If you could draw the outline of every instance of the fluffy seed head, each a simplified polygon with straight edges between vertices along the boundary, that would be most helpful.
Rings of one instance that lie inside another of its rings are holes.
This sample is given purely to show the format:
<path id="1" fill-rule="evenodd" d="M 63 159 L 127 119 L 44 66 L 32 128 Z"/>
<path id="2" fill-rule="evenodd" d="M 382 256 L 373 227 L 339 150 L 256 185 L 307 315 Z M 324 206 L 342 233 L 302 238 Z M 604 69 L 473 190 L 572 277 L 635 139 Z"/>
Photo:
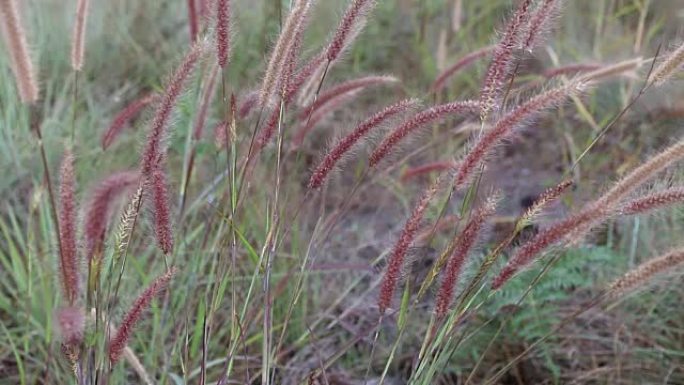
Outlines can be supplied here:
<path id="1" fill-rule="evenodd" d="M 268 62 L 259 96 L 259 104 L 263 106 L 267 105 L 277 87 L 282 75 L 286 59 L 288 55 L 295 45 L 296 37 L 299 30 L 304 28 L 311 8 L 311 0 L 298 0 L 295 1 L 281 32 Z"/>
<path id="2" fill-rule="evenodd" d="M 439 92 L 444 88 L 448 80 L 461 70 L 472 64 L 479 59 L 487 56 L 494 50 L 494 46 L 488 46 L 469 53 L 447 68 L 436 78 L 431 87 L 431 92 Z"/>
<path id="3" fill-rule="evenodd" d="M 494 148 L 512 135 L 516 129 L 540 113 L 549 108 L 559 104 L 571 96 L 576 95 L 585 88 L 585 84 L 581 82 L 573 82 L 568 85 L 553 89 L 534 97 L 527 102 L 516 108 L 495 123 L 493 127 L 484 132 L 477 140 L 473 147 L 469 150 L 459 167 L 455 177 L 454 188 L 459 189 L 463 188 L 479 166 L 483 164 Z"/>
<path id="4" fill-rule="evenodd" d="M 552 27 L 552 23 L 560 11 L 562 0 L 542 0 L 540 4 L 536 7 L 527 24 L 526 30 L 522 32 L 521 41 L 521 48 L 527 51 L 531 52 L 535 47 L 539 46 L 544 37 Z"/>
<path id="5" fill-rule="evenodd" d="M 500 198 L 498 194 L 493 194 L 482 206 L 475 210 L 457 239 L 443 276 L 442 284 L 438 293 L 435 308 L 435 312 L 437 319 L 442 319 L 446 314 L 452 301 L 455 288 L 468 256 L 475 245 L 487 221 L 495 212 L 497 204 Z"/>
<path id="6" fill-rule="evenodd" d="M 103 150 L 106 150 L 116 139 L 126 126 L 128 122 L 132 119 L 148 106 L 157 102 L 160 98 L 159 94 L 151 93 L 133 101 L 116 115 L 107 129 L 102 135 L 101 142 Z"/>
<path id="7" fill-rule="evenodd" d="M 151 182 L 153 205 L 154 223 L 155 233 L 158 245 L 164 254 L 170 255 L 173 249 L 174 242 L 171 221 L 171 215 L 169 207 L 168 189 L 165 170 L 160 166 L 153 171 Z"/>
<path id="8" fill-rule="evenodd" d="M 369 133 L 373 128 L 377 127 L 390 118 L 409 109 L 418 103 L 416 99 L 406 99 L 389 106 L 378 112 L 362 122 L 346 136 L 336 143 L 328 152 L 312 174 L 308 184 L 308 188 L 313 189 L 321 187 L 336 164 L 342 157 L 346 153 L 357 143 Z"/>
<path id="9" fill-rule="evenodd" d="M 541 194 L 525 212 L 521 218 L 521 223 L 526 223 L 532 220 L 545 208 L 550 204 L 560 198 L 568 189 L 574 185 L 574 182 L 570 179 L 566 179 L 557 185 L 547 189 Z"/>
<path id="10" fill-rule="evenodd" d="M 354 38 L 358 31 L 362 28 L 365 15 L 371 11 L 375 6 L 375 0 L 351 0 L 351 2 L 346 10 L 334 35 L 326 50 L 326 57 L 329 63 L 334 62 Z"/>
<path id="11" fill-rule="evenodd" d="M 619 213 L 623 215 L 631 215 L 640 214 L 684 201 L 684 187 L 674 187 L 664 190 L 655 192 L 629 201 L 623 204 L 619 210 Z"/>
<path id="12" fill-rule="evenodd" d="M 599 205 L 606 207 L 613 207 L 621 200 L 636 189 L 655 177 L 661 171 L 684 158 L 684 139 L 680 139 L 679 141 L 654 156 L 623 178 L 618 182 L 598 200 Z"/>
<path id="13" fill-rule="evenodd" d="M 73 346 L 79 344 L 82 340 L 84 334 L 85 324 L 85 317 L 82 309 L 71 306 L 59 308 L 56 313 L 57 329 L 62 341 L 66 345 Z"/>
<path id="14" fill-rule="evenodd" d="M 86 247 L 86 254 L 89 261 L 93 258 L 101 254 L 105 237 L 107 225 L 112 208 L 116 201 L 129 190 L 138 184 L 140 176 L 137 172 L 131 171 L 123 171 L 111 175 L 102 180 L 94 189 L 85 211 L 84 232 Z"/>
<path id="15" fill-rule="evenodd" d="M 484 121 L 490 112 L 499 109 L 501 96 L 506 81 L 512 71 L 514 59 L 513 55 L 513 51 L 517 44 L 520 36 L 523 25 L 529 16 L 532 0 L 523 0 L 509 22 L 505 31 L 501 39 L 494 49 L 492 59 L 485 76 L 480 95 L 481 121 Z"/>
<path id="16" fill-rule="evenodd" d="M 219 65 L 221 68 L 225 68 L 229 57 L 231 48 L 230 35 L 230 23 L 231 7 L 230 0 L 216 0 L 216 33 L 217 55 Z"/>
<path id="17" fill-rule="evenodd" d="M 437 178 L 423 193 L 413 210 L 411 215 L 405 224 L 401 234 L 394 246 L 390 255 L 379 293 L 378 306 L 381 314 L 384 314 L 391 303 L 409 247 L 411 246 L 419 228 L 426 210 L 437 192 L 442 178 Z"/>
<path id="18" fill-rule="evenodd" d="M 651 82 L 657 86 L 663 85 L 684 63 L 684 43 L 668 55 L 662 63 L 655 68 L 651 77 L 653 80 Z"/>
<path id="19" fill-rule="evenodd" d="M 680 248 L 669 252 L 659 257 L 652 259 L 641 264 L 611 283 L 608 288 L 608 293 L 611 297 L 616 298 L 644 284 L 658 274 L 664 272 L 675 269 L 684 263 L 684 249 Z"/>
<path id="20" fill-rule="evenodd" d="M 24 103 L 31 104 L 37 101 L 39 96 L 39 91 L 32 62 L 28 52 L 25 31 L 21 21 L 17 7 L 16 0 L 0 0 L 0 26 L 4 40 L 9 52 L 11 67 L 15 78 L 21 101 Z"/>
<path id="21" fill-rule="evenodd" d="M 205 49 L 205 42 L 200 40 L 193 45 L 169 80 L 157 108 L 154 116 L 151 122 L 150 129 L 142 152 L 140 169 L 143 175 L 148 177 L 164 155 L 165 150 L 161 144 L 167 135 L 172 116 L 177 103 L 186 86 L 187 81 L 194 71 Z"/>
<path id="22" fill-rule="evenodd" d="M 74 170 L 74 158 L 71 150 L 66 148 L 60 171 L 60 201 L 59 214 L 60 246 L 61 244 L 60 257 L 61 277 L 64 294 L 68 304 L 72 305 L 77 300 L 79 283 L 78 272 L 78 262 L 76 238 L 76 205 L 75 194 L 76 184 Z"/>
<path id="23" fill-rule="evenodd" d="M 371 167 L 375 166 L 391 152 L 393 148 L 410 134 L 419 128 L 431 123 L 438 121 L 452 115 L 479 111 L 479 103 L 472 101 L 458 101 L 431 107 L 418 113 L 405 121 L 390 132 L 376 148 L 371 155 L 369 159 L 369 163 Z"/>
<path id="24" fill-rule="evenodd" d="M 121 324 L 114 335 L 109 342 L 108 351 L 109 358 L 112 364 L 115 364 L 120 358 L 123 353 L 126 346 L 135 326 L 140 320 L 147 309 L 150 305 L 153 299 L 162 293 L 177 270 L 172 268 L 163 275 L 154 280 L 147 289 L 140 294 L 126 314 Z"/>
<path id="25" fill-rule="evenodd" d="M 88 12 L 89 0 L 78 0 L 77 2 L 76 17 L 73 29 L 72 37 L 71 58 L 71 62 L 72 68 L 76 71 L 80 71 L 82 70 L 84 58 L 85 32 L 87 16 Z"/>

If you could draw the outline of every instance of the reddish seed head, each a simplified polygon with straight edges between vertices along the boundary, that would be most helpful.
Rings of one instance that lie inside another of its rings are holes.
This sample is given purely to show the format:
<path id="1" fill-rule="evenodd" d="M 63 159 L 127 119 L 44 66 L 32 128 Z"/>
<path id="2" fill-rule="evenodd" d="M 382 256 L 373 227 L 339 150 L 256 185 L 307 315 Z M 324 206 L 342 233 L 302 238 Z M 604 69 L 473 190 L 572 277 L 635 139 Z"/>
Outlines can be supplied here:
<path id="1" fill-rule="evenodd" d="M 90 201 L 85 211 L 84 228 L 84 234 L 86 246 L 86 254 L 89 261 L 95 256 L 100 254 L 102 250 L 106 232 L 107 225 L 112 208 L 116 201 L 130 189 L 138 184 L 140 176 L 137 172 L 129 171 L 114 173 L 104 179 L 96 186 L 91 195 Z"/>
<path id="2" fill-rule="evenodd" d="M 412 243 L 417 233 L 426 210 L 437 192 L 442 178 L 437 178 L 423 193 L 421 197 L 415 206 L 410 217 L 406 222 L 399 238 L 395 244 L 390 255 L 387 268 L 383 277 L 378 302 L 378 306 L 381 314 L 384 314 L 387 309 L 390 305 L 401 273 L 408 250 Z"/>
<path id="3" fill-rule="evenodd" d="M 353 38 L 360 27 L 362 20 L 367 13 L 371 11 L 375 4 L 375 0 L 352 0 L 341 20 L 339 25 L 331 41 L 326 50 L 325 55 L 329 63 L 335 61 Z"/>
<path id="4" fill-rule="evenodd" d="M 59 217 L 60 243 L 61 247 L 60 254 L 60 264 L 62 276 L 62 283 L 65 296 L 67 301 L 70 305 L 74 303 L 78 295 L 78 267 L 76 237 L 76 210 L 75 191 L 74 158 L 71 150 L 66 149 L 60 171 L 60 198 Z"/>
<path id="5" fill-rule="evenodd" d="M 485 204 L 476 210 L 472 215 L 457 239 L 443 276 L 442 284 L 438 293 L 435 308 L 435 312 L 437 319 L 442 319 L 446 314 L 452 301 L 454 292 L 464 265 L 469 254 L 475 245 L 486 222 L 494 213 L 499 199 L 498 195 L 494 195 L 487 200 Z"/>
<path id="6" fill-rule="evenodd" d="M 511 136 L 517 128 L 546 109 L 559 104 L 567 98 L 580 92 L 583 88 L 584 84 L 580 82 L 576 82 L 569 85 L 550 90 L 533 98 L 515 109 L 496 122 L 494 126 L 483 133 L 461 162 L 456 174 L 454 185 L 454 189 L 461 189 L 465 186 L 476 170 L 478 166 L 482 165 L 487 157 L 499 143 Z"/>
<path id="7" fill-rule="evenodd" d="M 148 288 L 140 294 L 126 314 L 121 324 L 114 335 L 110 340 L 108 348 L 108 353 L 111 363 L 115 364 L 121 357 L 135 326 L 140 320 L 154 298 L 162 293 L 177 270 L 172 267 L 168 272 L 154 280 Z"/>
<path id="8" fill-rule="evenodd" d="M 141 112 L 146 107 L 159 101 L 160 97 L 158 94 L 152 93 L 144 96 L 133 101 L 129 104 L 115 116 L 107 130 L 102 134 L 101 142 L 103 150 L 106 150 L 116 139 L 126 126 L 128 122 Z"/>
<path id="9" fill-rule="evenodd" d="M 334 86 L 326 90 L 312 103 L 308 106 L 305 107 L 299 115 L 299 120 L 306 120 L 316 111 L 340 97 L 358 90 L 364 89 L 371 86 L 382 84 L 398 82 L 398 79 L 392 76 L 368 76 L 357 79 L 350 80 Z"/>
<path id="10" fill-rule="evenodd" d="M 16 0 L 0 0 L 0 28 L 7 48 L 9 52 L 11 67 L 14 75 L 21 100 L 24 103 L 30 104 L 36 102 L 39 96 L 39 91 L 32 62 L 28 52 L 25 31 L 19 16 L 19 12 L 17 8 Z"/>
<path id="11" fill-rule="evenodd" d="M 540 44 L 543 39 L 545 34 L 551 29 L 551 24 L 558 13 L 561 6 L 562 0 L 542 0 L 541 4 L 539 4 L 530 18 L 525 31 L 522 31 L 521 42 L 521 46 L 525 51 L 531 51 Z"/>
<path id="12" fill-rule="evenodd" d="M 217 55 L 219 65 L 221 68 L 225 68 L 229 58 L 231 46 L 230 41 L 230 19 L 231 9 L 230 0 L 216 0 L 216 33 Z"/>
<path id="13" fill-rule="evenodd" d="M 83 338 L 85 326 L 85 317 L 82 309 L 70 306 L 58 309 L 56 316 L 57 324 L 57 329 L 62 340 L 65 345 L 73 346 L 79 344 Z"/>
<path id="14" fill-rule="evenodd" d="M 171 223 L 171 215 L 169 207 L 168 190 L 165 170 L 160 166 L 153 171 L 151 182 L 153 204 L 155 233 L 158 245 L 164 254 L 170 255 L 173 249 L 173 235 Z"/>
<path id="15" fill-rule="evenodd" d="M 439 92 L 444 88 L 448 80 L 461 70 L 472 64 L 479 59 L 487 56 L 494 50 L 494 46 L 488 46 L 467 54 L 455 63 L 446 69 L 436 78 L 431 87 L 431 92 Z"/>
<path id="16" fill-rule="evenodd" d="M 185 88 L 187 81 L 193 72 L 204 51 L 205 42 L 199 41 L 194 44 L 170 79 L 161 98 L 151 123 L 149 132 L 142 152 L 140 169 L 143 175 L 148 177 L 164 155 L 165 151 L 162 144 L 168 133 L 168 129 L 172 118 L 173 112 L 178 101 Z"/>
<path id="17" fill-rule="evenodd" d="M 370 132 L 374 128 L 382 124 L 388 119 L 411 108 L 412 106 L 417 105 L 418 101 L 414 99 L 406 99 L 389 106 L 378 112 L 362 122 L 346 136 L 335 144 L 312 173 L 308 184 L 308 188 L 313 189 L 321 187 L 329 174 L 334 168 L 337 163 L 350 149 Z"/>
<path id="18" fill-rule="evenodd" d="M 631 215 L 640 214 L 684 201 L 684 187 L 674 187 L 649 194 L 626 202 L 619 210 L 619 213 L 623 215 Z"/>
<path id="19" fill-rule="evenodd" d="M 582 211 L 556 223 L 548 228 L 543 230 L 538 233 L 516 251 L 502 270 L 494 279 L 492 285 L 492 289 L 498 289 L 522 268 L 529 264 L 546 249 L 551 246 L 560 242 L 569 235 L 581 228 L 588 226 L 605 217 L 607 213 L 600 208 L 594 205 L 590 205 Z"/>
<path id="20" fill-rule="evenodd" d="M 479 111 L 479 103 L 472 101 L 459 101 L 431 107 L 418 113 L 405 121 L 390 132 L 376 148 L 371 155 L 369 159 L 369 163 L 371 167 L 376 165 L 391 152 L 394 147 L 406 137 L 417 129 L 426 125 L 443 119 L 450 115 L 467 113 Z"/>
<path id="21" fill-rule="evenodd" d="M 84 54 L 84 46 L 86 22 L 87 17 L 89 0 L 77 0 L 76 18 L 73 30 L 72 39 L 71 62 L 72 68 L 76 71 L 81 71 L 83 66 Z"/>
<path id="22" fill-rule="evenodd" d="M 513 51 L 518 41 L 522 26 L 528 18 L 532 0 L 522 0 L 522 2 L 514 14 L 508 25 L 504 34 L 494 50 L 492 60 L 489 66 L 484 79 L 480 96 L 481 112 L 480 110 L 481 119 L 483 122 L 492 110 L 498 109 L 500 102 L 500 98 L 506 81 L 512 70 L 513 60 Z"/>

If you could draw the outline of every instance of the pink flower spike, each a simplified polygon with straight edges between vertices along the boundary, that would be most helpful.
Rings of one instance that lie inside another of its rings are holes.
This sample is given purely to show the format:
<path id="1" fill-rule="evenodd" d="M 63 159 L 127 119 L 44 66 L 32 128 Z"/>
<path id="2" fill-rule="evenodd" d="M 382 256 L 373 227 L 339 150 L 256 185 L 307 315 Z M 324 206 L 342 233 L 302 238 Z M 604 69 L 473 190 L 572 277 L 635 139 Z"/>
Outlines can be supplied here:
<path id="1" fill-rule="evenodd" d="M 101 142 L 103 150 L 106 150 L 117 138 L 126 126 L 128 122 L 132 119 L 148 106 L 155 103 L 160 99 L 159 95 L 151 93 L 135 100 L 129 104 L 115 116 L 108 128 L 102 135 Z"/>
<path id="2" fill-rule="evenodd" d="M 159 247 L 165 255 L 170 255 L 173 249 L 174 242 L 171 221 L 171 215 L 169 207 L 168 190 L 165 170 L 160 166 L 153 171 L 151 180 L 154 211 L 154 223 L 156 239 Z"/>
<path id="3" fill-rule="evenodd" d="M 107 225 L 112 208 L 118 198 L 125 194 L 128 190 L 136 186 L 140 178 L 140 174 L 133 171 L 124 171 L 110 175 L 97 184 L 91 195 L 90 201 L 85 211 L 84 228 L 84 234 L 86 246 L 86 255 L 89 261 L 94 257 L 102 252 L 103 245 L 105 237 Z"/>
<path id="4" fill-rule="evenodd" d="M 225 68 L 229 57 L 231 48 L 230 33 L 231 0 L 216 0 L 216 39 L 218 63 L 221 68 Z"/>
<path id="5" fill-rule="evenodd" d="M 425 190 L 413 210 L 391 252 L 388 263 L 381 285 L 378 302 L 378 306 L 381 314 L 384 314 L 391 303 L 402 268 L 409 248 L 413 242 L 430 202 L 436 194 L 441 182 L 441 177 L 439 177 Z"/>
<path id="6" fill-rule="evenodd" d="M 406 99 L 389 106 L 378 112 L 362 122 L 350 133 L 335 144 L 329 151 L 313 172 L 308 183 L 308 188 L 313 189 L 321 187 L 329 174 L 334 169 L 335 165 L 342 157 L 346 153 L 358 142 L 370 132 L 373 128 L 377 127 L 390 118 L 409 109 L 413 106 L 417 105 L 418 101 L 414 99 Z"/>
<path id="7" fill-rule="evenodd" d="M 390 132 L 376 148 L 371 155 L 369 159 L 369 163 L 371 167 L 375 166 L 392 151 L 392 149 L 410 134 L 419 128 L 431 123 L 438 121 L 452 115 L 475 112 L 479 111 L 479 103 L 472 101 L 458 101 L 445 104 L 434 106 L 420 112 L 405 121 Z"/>
<path id="8" fill-rule="evenodd" d="M 186 86 L 187 80 L 191 76 L 205 49 L 205 43 L 200 40 L 193 45 L 171 77 L 162 96 L 151 123 L 149 132 L 142 152 L 140 170 L 145 177 L 149 177 L 152 172 L 166 152 L 162 144 L 168 135 L 168 131 L 176 105 Z"/>
<path id="9" fill-rule="evenodd" d="M 445 270 L 443 276 L 442 284 L 438 293 L 435 308 L 436 319 L 441 319 L 445 316 L 453 299 L 453 295 L 461 273 L 470 252 L 476 244 L 479 237 L 486 222 L 495 212 L 497 204 L 500 197 L 496 194 L 488 199 L 485 203 L 473 213 L 456 241 L 453 251 L 449 259 Z"/>
<path id="10" fill-rule="evenodd" d="M 120 359 L 136 325 L 141 319 L 144 313 L 150 305 L 153 299 L 162 293 L 177 270 L 172 268 L 163 275 L 154 280 L 147 289 L 140 294 L 126 314 L 121 324 L 114 335 L 109 342 L 108 351 L 109 359 L 113 365 Z"/>
<path id="11" fill-rule="evenodd" d="M 60 254 L 60 258 L 61 278 L 65 297 L 69 305 L 73 305 L 77 298 L 79 289 L 77 245 L 76 240 L 76 205 L 75 194 L 76 184 L 74 170 L 74 157 L 70 149 L 66 148 L 60 171 L 60 198 L 59 217 L 60 243 L 61 247 Z"/>

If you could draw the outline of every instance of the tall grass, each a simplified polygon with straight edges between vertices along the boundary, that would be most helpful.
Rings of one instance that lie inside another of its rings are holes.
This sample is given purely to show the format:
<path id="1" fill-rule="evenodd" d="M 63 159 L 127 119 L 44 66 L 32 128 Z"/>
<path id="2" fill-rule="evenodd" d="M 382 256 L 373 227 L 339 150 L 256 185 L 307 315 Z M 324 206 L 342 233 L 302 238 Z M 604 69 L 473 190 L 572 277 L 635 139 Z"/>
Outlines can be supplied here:
<path id="1" fill-rule="evenodd" d="M 330 2 L 302 0 L 250 3 L 239 0 L 100 4 L 79 0 L 65 12 L 75 24 L 54 29 L 64 35 L 46 35 L 56 22 L 42 6 L 0 0 L 0 20 L 8 54 L 0 59 L 2 122 L 1 164 L 12 171 L 0 190 L 7 198 L 0 209 L 0 375 L 12 383 L 334 384 L 447 383 L 676 383 L 682 379 L 681 311 L 679 213 L 656 209 L 676 207 L 684 197 L 676 168 L 684 154 L 679 130 L 682 121 L 649 113 L 681 95 L 670 83 L 681 79 L 681 47 L 660 50 L 676 40 L 668 14 L 648 2 L 564 2 L 557 0 L 398 3 L 355 0 Z M 454 57 L 436 74 L 433 53 Z M 565 349 L 581 349 L 572 363 L 560 351 Z M 648 325 L 644 338 L 625 338 Z M 618 39 L 605 31 L 625 29 Z M 642 263 L 640 255 L 663 255 Z M 589 28 L 575 29 L 580 16 Z"/>

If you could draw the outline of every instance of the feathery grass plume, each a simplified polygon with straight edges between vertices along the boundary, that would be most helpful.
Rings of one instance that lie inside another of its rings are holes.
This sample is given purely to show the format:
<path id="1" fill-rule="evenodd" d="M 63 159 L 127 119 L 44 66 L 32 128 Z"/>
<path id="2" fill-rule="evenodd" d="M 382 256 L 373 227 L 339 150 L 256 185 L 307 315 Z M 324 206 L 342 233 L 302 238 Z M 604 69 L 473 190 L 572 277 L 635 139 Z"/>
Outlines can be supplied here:
<path id="1" fill-rule="evenodd" d="M 506 265 L 494 280 L 492 285 L 493 289 L 498 289 L 523 267 L 529 264 L 543 251 L 549 247 L 562 241 L 575 239 L 583 234 L 597 224 L 605 220 L 617 210 L 619 212 L 619 203 L 632 192 L 653 178 L 661 171 L 684 157 L 684 139 L 680 139 L 677 143 L 667 148 L 631 172 L 595 201 L 586 205 L 582 210 L 554 224 L 538 233 L 515 252 Z M 640 212 L 644 212 L 649 205 L 644 203 Z M 657 208 L 656 204 L 649 208 Z"/>
<path id="2" fill-rule="evenodd" d="M 201 39 L 193 45 L 169 80 L 165 90 L 158 105 L 154 116 L 152 120 L 149 132 L 142 153 L 140 170 L 145 177 L 149 177 L 156 165 L 164 155 L 165 150 L 162 147 L 162 143 L 167 135 L 173 112 L 178 101 L 185 88 L 188 79 L 194 71 L 198 62 L 204 53 L 206 44 Z"/>
<path id="3" fill-rule="evenodd" d="M 587 63 L 577 63 L 575 64 L 571 64 L 549 69 L 545 70 L 541 75 L 547 79 L 551 79 L 559 76 L 566 75 L 570 75 L 583 72 L 588 72 L 597 70 L 603 67 L 599 64 Z"/>
<path id="4" fill-rule="evenodd" d="M 537 216 L 538 216 L 540 212 L 550 204 L 560 198 L 568 189 L 574 185 L 574 183 L 570 178 L 562 181 L 558 184 L 545 190 L 533 203 L 525 212 L 521 217 L 520 222 L 519 220 L 520 225 L 525 226 Z"/>
<path id="5" fill-rule="evenodd" d="M 483 228 L 487 221 L 495 212 L 498 202 L 500 198 L 499 194 L 494 194 L 486 200 L 484 204 L 474 211 L 467 223 L 459 235 L 447 264 L 446 269 L 443 274 L 442 284 L 438 292 L 435 307 L 436 318 L 441 320 L 445 316 L 451 304 L 458 280 L 465 264 L 467 258 L 473 248 L 477 242 Z"/>
<path id="6" fill-rule="evenodd" d="M 308 133 L 314 128 L 323 120 L 335 112 L 341 109 L 341 107 L 355 100 L 360 90 L 356 90 L 339 96 L 332 100 L 328 103 L 315 111 L 309 119 L 302 121 L 298 130 L 292 138 L 292 143 L 295 148 L 302 145 Z"/>
<path id="7" fill-rule="evenodd" d="M 675 269 L 684 263 L 684 248 L 678 248 L 658 257 L 644 262 L 614 281 L 608 287 L 608 295 L 613 298 L 619 297 L 628 292 L 644 284 L 656 275 L 663 272 Z"/>
<path id="8" fill-rule="evenodd" d="M 60 189 L 59 193 L 60 197 L 59 217 L 60 243 L 61 245 L 60 256 L 61 279 L 65 297 L 69 305 L 73 305 L 77 298 L 79 285 L 76 234 L 76 206 L 75 193 L 76 185 L 74 169 L 74 157 L 70 149 L 66 148 L 60 170 Z"/>
<path id="9" fill-rule="evenodd" d="M 139 187 L 131 198 L 125 210 L 121 216 L 115 237 L 116 256 L 118 257 L 124 254 L 129 243 L 132 230 L 133 230 L 133 225 L 136 220 L 138 213 L 138 209 L 141 203 L 143 192 L 143 185 L 139 183 Z"/>
<path id="10" fill-rule="evenodd" d="M 311 175 L 308 185 L 309 190 L 321 187 L 339 160 L 357 143 L 368 134 L 371 130 L 380 125 L 388 119 L 409 109 L 418 104 L 417 99 L 405 99 L 389 106 L 374 114 L 356 126 L 350 133 L 340 140 L 330 149 Z"/>
<path id="11" fill-rule="evenodd" d="M 488 46 L 472 52 L 466 55 L 440 73 L 438 77 L 434 81 L 431 87 L 431 92 L 439 92 L 445 87 L 448 80 L 461 70 L 472 64 L 479 59 L 487 56 L 494 50 L 494 46 Z"/>
<path id="12" fill-rule="evenodd" d="M 401 178 L 401 182 L 406 182 L 411 179 L 415 178 L 421 175 L 428 174 L 437 171 L 443 171 L 456 168 L 457 163 L 453 161 L 437 161 L 414 167 L 407 169 L 402 173 Z"/>
<path id="13" fill-rule="evenodd" d="M 289 104 L 299 92 L 307 81 L 309 81 L 317 70 L 321 67 L 326 57 L 322 53 L 313 57 L 298 71 L 294 75 L 287 85 L 287 89 L 285 93 L 285 102 Z"/>
<path id="14" fill-rule="evenodd" d="M 82 309 L 74 306 L 68 306 L 58 309 L 56 313 L 57 329 L 61 338 L 62 342 L 66 345 L 74 346 L 80 344 L 84 336 L 85 324 L 85 316 Z"/>
<path id="15" fill-rule="evenodd" d="M 518 271 L 529 264 L 544 250 L 550 246 L 560 242 L 566 238 L 568 234 L 572 233 L 578 229 L 596 222 L 607 216 L 609 212 L 603 207 L 588 204 L 587 208 L 556 223 L 547 228 L 542 230 L 517 250 L 497 276 L 493 279 L 492 289 L 497 290 L 514 275 Z"/>
<path id="16" fill-rule="evenodd" d="M 166 172 L 161 164 L 152 173 L 151 183 L 153 204 L 154 224 L 155 233 L 157 241 L 159 247 L 165 255 L 170 255 L 173 249 L 174 240 L 173 239 L 173 233 L 171 223 L 171 215 L 169 207 L 168 190 L 166 176 Z"/>
<path id="17" fill-rule="evenodd" d="M 519 36 L 526 20 L 528 19 L 532 0 L 523 0 L 509 22 L 503 36 L 496 46 L 493 52 L 492 58 L 484 79 L 480 95 L 480 116 L 482 121 L 485 121 L 489 113 L 494 110 L 498 110 L 501 96 L 503 89 L 505 83 L 512 70 L 514 60 L 513 53 L 514 48 L 518 45 Z"/>
<path id="18" fill-rule="evenodd" d="M 243 119 L 247 118 L 259 101 L 259 93 L 254 91 L 246 94 L 242 99 L 240 105 L 238 109 L 239 119 Z"/>
<path id="19" fill-rule="evenodd" d="M 584 74 L 582 74 L 580 78 L 586 81 L 596 81 L 627 73 L 638 69 L 644 62 L 643 57 L 637 57 L 612 64 L 599 67 L 599 68 Z"/>
<path id="20" fill-rule="evenodd" d="M 159 94 L 151 93 L 139 98 L 133 101 L 116 115 L 107 129 L 103 134 L 101 140 L 102 149 L 105 150 L 113 143 L 123 130 L 128 122 L 141 112 L 146 107 L 157 102 L 160 98 Z"/>
<path id="21" fill-rule="evenodd" d="M 226 134 L 228 127 L 228 121 L 221 121 L 215 125 L 214 130 L 214 143 L 217 149 L 221 149 L 225 147 L 226 141 L 228 138 Z"/>
<path id="22" fill-rule="evenodd" d="M 144 313 L 150 305 L 153 299 L 161 294 L 177 271 L 175 268 L 171 268 L 163 275 L 155 279 L 136 299 L 128 311 L 116 332 L 109 342 L 108 351 L 109 358 L 112 364 L 116 363 L 122 355 L 135 326 L 141 319 Z"/>
<path id="23" fill-rule="evenodd" d="M 190 31 L 191 42 L 195 42 L 198 34 L 198 24 L 197 11 L 196 7 L 195 0 L 187 0 L 188 14 L 189 27 Z"/>
<path id="24" fill-rule="evenodd" d="M 618 212 L 622 215 L 632 215 L 639 214 L 657 209 L 674 204 L 680 203 L 684 201 L 684 187 L 673 187 L 667 189 L 648 194 L 629 201 L 622 204 Z"/>
<path id="25" fill-rule="evenodd" d="M 28 52 L 25 31 L 21 21 L 15 0 L 0 0 L 0 25 L 6 46 L 9 52 L 11 67 L 14 74 L 21 101 L 28 104 L 34 103 L 38 100 L 39 92 L 32 61 Z"/>
<path id="26" fill-rule="evenodd" d="M 107 225 L 112 208 L 119 197 L 124 194 L 138 183 L 140 176 L 137 172 L 131 171 L 121 171 L 113 174 L 100 181 L 94 189 L 89 202 L 85 211 L 84 228 L 84 235 L 86 246 L 86 254 L 88 261 L 101 254 L 104 243 Z"/>
<path id="27" fill-rule="evenodd" d="M 219 71 L 218 65 L 212 65 L 212 68 L 208 75 L 207 79 L 205 81 L 205 87 L 197 114 L 195 124 L 193 131 L 193 139 L 196 141 L 201 139 L 202 133 L 205 125 L 207 113 L 213 96 L 215 91 L 216 82 Z"/>
<path id="28" fill-rule="evenodd" d="M 221 68 L 225 68 L 230 54 L 231 48 L 230 34 L 231 0 L 216 0 L 216 33 L 217 55 L 218 63 Z"/>
<path id="29" fill-rule="evenodd" d="M 81 71 L 83 66 L 84 56 L 85 34 L 87 15 L 88 14 L 89 0 L 77 0 L 76 17 L 73 29 L 72 37 L 71 56 L 71 65 L 73 70 L 77 71 Z"/>
<path id="30" fill-rule="evenodd" d="M 651 158 L 619 181 L 608 191 L 599 198 L 598 205 L 608 207 L 613 207 L 629 194 L 642 185 L 655 177 L 661 171 L 684 158 L 684 138 L 680 140 Z"/>
<path id="31" fill-rule="evenodd" d="M 277 87 L 281 77 L 285 60 L 295 43 L 297 31 L 303 28 L 311 8 L 312 0 L 296 0 L 286 20 L 272 53 L 267 66 L 259 96 L 259 104 L 263 106 L 267 105 Z"/>
<path id="32" fill-rule="evenodd" d="M 442 177 L 440 176 L 424 191 L 414 208 L 411 215 L 404 225 L 402 232 L 391 252 L 386 270 L 381 285 L 378 301 L 379 312 L 383 315 L 390 305 L 401 273 L 408 250 L 414 240 L 429 204 L 436 194 L 441 183 Z"/>
<path id="33" fill-rule="evenodd" d="M 332 63 L 338 58 L 343 51 L 355 37 L 362 28 L 365 20 L 365 16 L 372 11 L 376 4 L 376 0 L 352 0 L 345 12 L 336 31 L 333 36 L 331 41 L 326 49 L 325 57 L 327 58 L 328 63 Z"/>
<path id="34" fill-rule="evenodd" d="M 407 119 L 388 134 L 376 148 L 371 155 L 369 159 L 369 163 L 371 167 L 376 165 L 391 152 L 394 147 L 407 136 L 419 128 L 431 123 L 444 119 L 450 115 L 467 113 L 479 111 L 479 103 L 474 101 L 457 101 L 428 108 Z"/>
<path id="35" fill-rule="evenodd" d="M 664 84 L 684 63 L 684 43 L 666 57 L 654 70 L 651 77 L 653 79 L 652 84 L 659 86 Z"/>
<path id="36" fill-rule="evenodd" d="M 454 182 L 454 189 L 459 189 L 464 187 L 475 171 L 477 167 L 484 163 L 495 147 L 507 139 L 521 126 L 545 110 L 558 105 L 570 97 L 579 94 L 585 87 L 586 83 L 575 81 L 567 85 L 552 89 L 534 97 L 510 112 L 497 121 L 494 126 L 483 133 L 468 152 L 458 168 Z"/>
<path id="37" fill-rule="evenodd" d="M 529 52 L 533 51 L 541 42 L 547 33 L 551 30 L 553 21 L 558 15 L 560 11 L 562 0 L 541 0 L 530 17 L 527 24 L 526 30 L 524 30 L 521 42 L 521 48 Z"/>
<path id="38" fill-rule="evenodd" d="M 280 121 L 281 115 L 281 111 L 280 106 L 278 106 L 272 110 L 267 121 L 259 133 L 256 143 L 257 149 L 261 149 L 267 145 L 270 141 L 275 133 L 277 127 Z"/>
<path id="39" fill-rule="evenodd" d="M 305 120 L 316 111 L 337 98 L 346 94 L 352 92 L 376 85 L 399 82 L 398 78 L 391 76 L 367 76 L 361 78 L 350 80 L 331 87 L 323 92 L 321 94 L 313 103 L 303 108 L 299 115 L 299 120 Z"/>

